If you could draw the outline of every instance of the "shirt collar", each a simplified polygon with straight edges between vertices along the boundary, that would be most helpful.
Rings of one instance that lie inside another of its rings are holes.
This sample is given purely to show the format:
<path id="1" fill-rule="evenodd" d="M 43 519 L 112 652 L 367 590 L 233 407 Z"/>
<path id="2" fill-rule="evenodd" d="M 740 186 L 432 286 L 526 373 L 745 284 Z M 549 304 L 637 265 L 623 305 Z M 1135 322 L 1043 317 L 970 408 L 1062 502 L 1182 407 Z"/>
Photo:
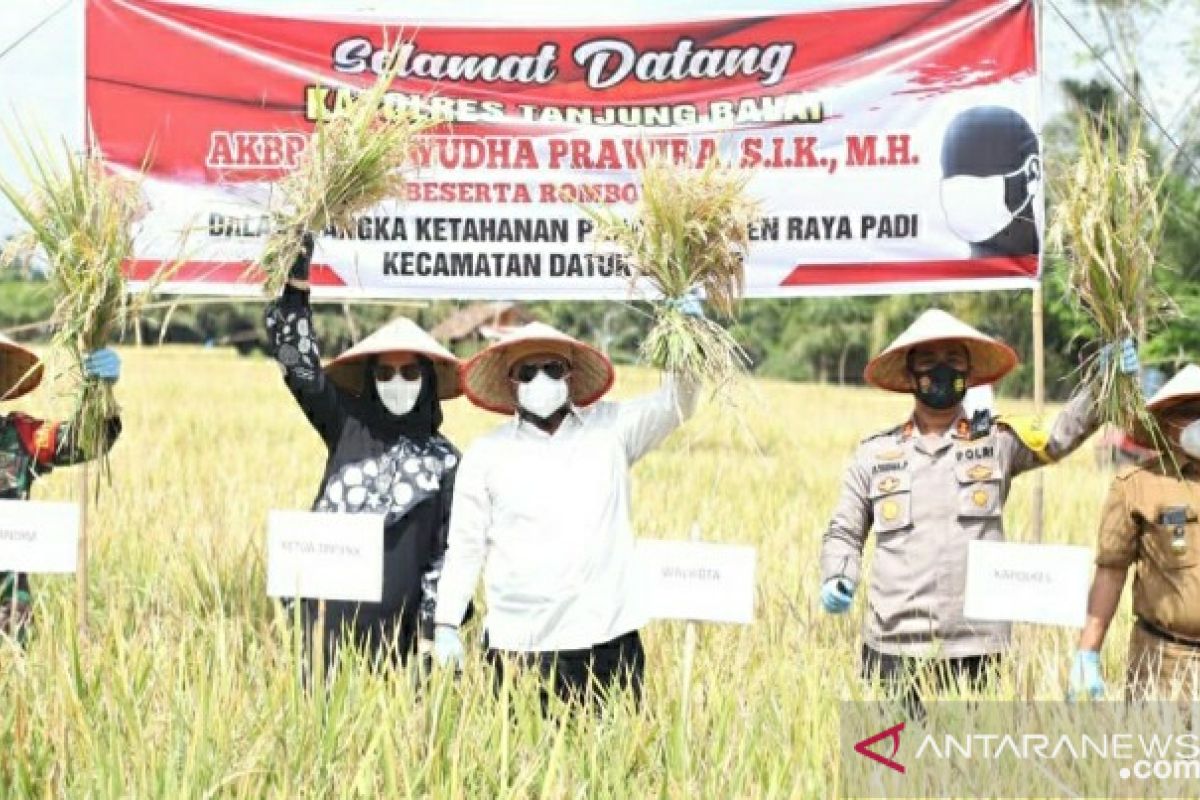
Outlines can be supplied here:
<path id="1" fill-rule="evenodd" d="M 931 453 L 939 452 L 949 446 L 956 439 L 970 439 L 970 420 L 961 409 L 959 414 L 933 447 Z M 915 416 L 911 416 L 900 429 L 900 441 L 912 440 L 916 447 L 923 452 L 928 452 L 925 444 L 927 440 L 920 432 L 915 421 Z"/>
<path id="2" fill-rule="evenodd" d="M 514 411 L 513 417 L 516 429 L 527 431 L 549 437 L 551 436 L 536 426 L 527 422 L 520 413 L 519 409 Z M 583 425 L 583 417 L 578 407 L 572 402 L 568 407 L 568 413 L 564 419 L 562 425 L 570 424 L 577 425 Z"/>

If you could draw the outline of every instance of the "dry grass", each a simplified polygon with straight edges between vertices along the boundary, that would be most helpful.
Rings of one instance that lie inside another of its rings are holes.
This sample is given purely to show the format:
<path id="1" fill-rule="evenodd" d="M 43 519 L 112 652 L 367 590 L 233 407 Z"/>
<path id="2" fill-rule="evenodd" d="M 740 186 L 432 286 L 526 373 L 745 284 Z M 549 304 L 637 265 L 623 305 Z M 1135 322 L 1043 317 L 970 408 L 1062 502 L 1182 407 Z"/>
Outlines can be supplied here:
<path id="1" fill-rule="evenodd" d="M 584 210 L 595 224 L 594 239 L 600 243 L 612 243 L 625 253 L 632 267 L 634 281 L 645 281 L 668 301 L 678 301 L 698 289 L 718 315 L 733 316 L 744 289 L 744 262 L 748 252 L 750 227 L 758 218 L 759 206 L 745 191 L 751 175 L 712 158 L 700 169 L 684 169 L 663 156 L 649 157 L 640 171 L 641 199 L 628 219 L 603 206 Z M 643 358 L 651 365 L 721 388 L 744 371 L 748 363 L 745 354 L 724 328 L 712 321 L 688 316 L 670 302 L 662 305 L 642 347 Z"/>
<path id="2" fill-rule="evenodd" d="M 540 719 L 529 686 L 519 685 L 503 704 L 494 699 L 473 645 L 463 682 L 415 693 L 409 674 L 375 675 L 353 662 L 344 664 L 326 703 L 306 696 L 297 688 L 295 648 L 265 595 L 263 550 L 268 509 L 308 507 L 321 473 L 323 448 L 281 383 L 275 364 L 220 352 L 183 348 L 124 352 L 125 376 L 118 388 L 127 427 L 114 452 L 113 489 L 103 494 L 93 517 L 90 637 L 74 640 L 71 578 L 34 578 L 39 626 L 26 654 L 0 649 L 0 796 L 96 798 L 585 797 L 815 798 L 839 795 L 838 700 L 860 693 L 856 672 L 863 597 L 847 618 L 832 618 L 819 611 L 819 540 L 835 500 L 843 464 L 862 436 L 903 419 L 907 399 L 881 392 L 753 382 L 760 399 L 744 415 L 758 448 L 731 440 L 728 414 L 712 404 L 634 469 L 633 525 L 639 535 L 682 539 L 697 521 L 707 538 L 755 545 L 760 553 L 756 625 L 701 627 L 688 734 L 679 713 L 682 624 L 657 622 L 644 629 L 649 658 L 647 705 L 641 716 L 622 706 L 603 719 L 584 718 L 562 726 Z M 1046 472 L 1048 540 L 1091 543 L 1108 479 L 1085 450 Z M 1060 698 L 1074 645 L 1073 632 L 1024 627 L 994 697 Z M 456 400 L 447 405 L 447 434 L 461 447 L 502 421 Z M 1027 538 L 1032 477 L 1017 480 L 1006 513 L 1010 539 Z M 1125 608 L 1110 632 L 1106 672 L 1115 680 L 1130 627 Z M 617 397 L 654 389 L 656 373 L 623 369 L 618 375 Z M 36 487 L 38 499 L 69 498 L 74 482 L 66 469 Z M 35 395 L 20 406 L 41 415 L 66 411 Z M 1001 402 L 1002 411 L 1029 412 L 1028 405 Z"/>
<path id="3" fill-rule="evenodd" d="M 1049 235 L 1053 245 L 1067 250 L 1069 292 L 1092 319 L 1102 341 L 1116 343 L 1131 337 L 1136 341 L 1161 320 L 1170 300 L 1155 286 L 1154 277 L 1164 217 L 1161 193 L 1162 180 L 1150 175 L 1149 160 L 1142 146 L 1140 124 L 1132 124 L 1127 135 L 1112 133 L 1120 128 L 1111 117 L 1081 125 L 1077 161 L 1067 175 Z M 1120 369 L 1119 358 L 1101 359 L 1094 357 L 1083 366 L 1083 379 L 1092 385 L 1104 418 L 1126 431 L 1143 428 L 1158 442 L 1165 441 L 1154 418 L 1146 410 L 1137 375 L 1126 375 Z"/>
<path id="4" fill-rule="evenodd" d="M 337 96 L 345 101 L 332 111 L 323 110 L 296 169 L 277 184 L 272 208 L 273 228 L 258 264 L 266 274 L 265 289 L 272 294 L 281 288 L 300 249 L 304 231 L 352 230 L 354 216 L 387 200 L 402 197 L 416 137 L 438 124 L 437 118 L 387 103 L 386 96 L 395 74 L 394 69 L 381 74 L 373 85 L 352 98 L 341 92 Z"/>
<path id="5" fill-rule="evenodd" d="M 83 156 L 64 148 L 59 154 L 46 147 L 13 148 L 25 153 L 22 166 L 33 188 L 27 194 L 0 178 L 0 190 L 9 200 L 30 229 L 15 241 L 15 250 L 30 253 L 40 250 L 47 257 L 50 290 L 54 299 L 54 346 L 66 354 L 71 380 L 73 435 L 78 446 L 86 453 L 102 453 L 107 438 L 105 421 L 118 411 L 110 384 L 84 377 L 83 361 L 87 354 L 120 337 L 148 293 L 136 297 L 129 294 L 121 265 L 132 251 L 134 224 L 142 212 L 143 201 L 138 183 L 111 172 L 97 151 Z M 150 282 L 151 288 L 171 270 L 166 266 Z M 97 479 L 106 473 L 108 458 L 103 455 Z"/>

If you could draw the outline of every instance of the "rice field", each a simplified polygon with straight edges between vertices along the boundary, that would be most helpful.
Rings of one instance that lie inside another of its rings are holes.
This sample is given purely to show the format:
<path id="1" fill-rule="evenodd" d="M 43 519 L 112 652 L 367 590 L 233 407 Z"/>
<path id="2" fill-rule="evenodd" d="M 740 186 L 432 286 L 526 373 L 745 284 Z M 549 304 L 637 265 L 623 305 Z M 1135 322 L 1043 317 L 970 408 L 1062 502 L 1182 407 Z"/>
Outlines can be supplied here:
<path id="1" fill-rule="evenodd" d="M 485 666 L 472 658 L 460 682 L 440 673 L 427 683 L 404 671 L 375 673 L 350 657 L 340 664 L 327 695 L 302 691 L 297 643 L 265 593 L 264 541 L 269 508 L 308 508 L 321 474 L 323 451 L 270 362 L 213 349 L 123 349 L 125 369 L 116 394 L 124 410 L 125 432 L 112 454 L 112 482 L 92 514 L 90 632 L 82 641 L 74 635 L 72 578 L 35 577 L 38 625 L 26 652 L 0 649 L 0 798 L 133 798 L 548 797 L 813 798 L 839 795 L 838 701 L 861 693 L 856 675 L 863 598 L 844 619 L 825 616 L 818 604 L 818 549 L 846 459 L 861 437 L 904 419 L 907 399 L 876 391 L 754 382 L 741 397 L 743 425 L 711 405 L 635 468 L 634 523 L 639 535 L 682 539 L 696 522 L 707 539 L 752 544 L 759 552 L 757 623 L 749 627 L 701 626 L 689 716 L 681 717 L 680 679 L 684 624 L 658 621 L 644 629 L 649 661 L 646 706 L 640 714 L 618 703 L 601 716 L 541 718 L 533 688 L 524 682 L 496 698 Z M 1047 541 L 1090 543 L 1108 480 L 1086 448 L 1045 473 Z M 1023 627 L 995 697 L 1059 699 L 1074 646 L 1074 632 Z M 461 447 L 502 420 L 458 400 L 447 405 L 447 434 Z M 1010 539 L 1027 539 L 1033 476 L 1018 480 L 1006 512 Z M 1115 679 L 1130 624 L 1126 599 L 1106 649 L 1107 675 Z M 71 499 L 77 482 L 66 469 L 39 483 L 36 499 Z M 615 396 L 628 396 L 655 386 L 653 372 L 622 369 Z M 32 413 L 53 413 L 47 392 L 20 404 Z M 1029 410 L 1000 400 L 1002 410 Z"/>

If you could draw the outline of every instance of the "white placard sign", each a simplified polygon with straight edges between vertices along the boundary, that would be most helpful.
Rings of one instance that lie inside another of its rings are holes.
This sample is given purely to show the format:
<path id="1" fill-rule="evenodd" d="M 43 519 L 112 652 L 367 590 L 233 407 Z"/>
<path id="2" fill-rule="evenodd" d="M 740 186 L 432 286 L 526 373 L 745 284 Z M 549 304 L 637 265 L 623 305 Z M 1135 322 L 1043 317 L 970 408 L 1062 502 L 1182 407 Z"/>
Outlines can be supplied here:
<path id="1" fill-rule="evenodd" d="M 745 624 L 753 623 L 755 583 L 756 551 L 753 547 L 711 543 L 639 539 L 636 544 L 640 595 L 648 618 L 676 619 Z"/>
<path id="2" fill-rule="evenodd" d="M 267 594 L 274 597 L 299 597 L 362 602 L 379 602 L 382 596 L 384 519 L 383 515 L 324 513 L 276 510 L 270 512 L 268 523 L 268 549 Z"/>
<path id="3" fill-rule="evenodd" d="M 1079 546 L 973 541 L 969 545 L 964 618 L 977 620 L 1027 622 L 1081 628 L 1085 621 L 1093 554 L 1089 548 Z"/>
<path id="4" fill-rule="evenodd" d="M 72 573 L 76 571 L 80 513 L 78 504 L 66 502 L 41 502 L 10 500 L 0 500 L 0 570 L 39 574 Z"/>

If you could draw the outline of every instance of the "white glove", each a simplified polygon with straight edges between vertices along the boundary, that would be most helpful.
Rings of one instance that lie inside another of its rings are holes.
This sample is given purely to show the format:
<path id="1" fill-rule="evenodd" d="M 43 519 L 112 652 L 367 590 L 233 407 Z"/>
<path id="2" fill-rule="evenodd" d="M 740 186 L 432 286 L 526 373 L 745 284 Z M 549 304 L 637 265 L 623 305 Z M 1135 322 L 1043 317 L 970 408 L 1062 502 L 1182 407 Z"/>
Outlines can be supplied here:
<path id="1" fill-rule="evenodd" d="M 437 664 L 442 667 L 453 666 L 457 669 L 461 669 L 464 662 L 464 649 L 458 629 L 447 625 L 436 625 L 434 633 L 434 658 Z"/>

